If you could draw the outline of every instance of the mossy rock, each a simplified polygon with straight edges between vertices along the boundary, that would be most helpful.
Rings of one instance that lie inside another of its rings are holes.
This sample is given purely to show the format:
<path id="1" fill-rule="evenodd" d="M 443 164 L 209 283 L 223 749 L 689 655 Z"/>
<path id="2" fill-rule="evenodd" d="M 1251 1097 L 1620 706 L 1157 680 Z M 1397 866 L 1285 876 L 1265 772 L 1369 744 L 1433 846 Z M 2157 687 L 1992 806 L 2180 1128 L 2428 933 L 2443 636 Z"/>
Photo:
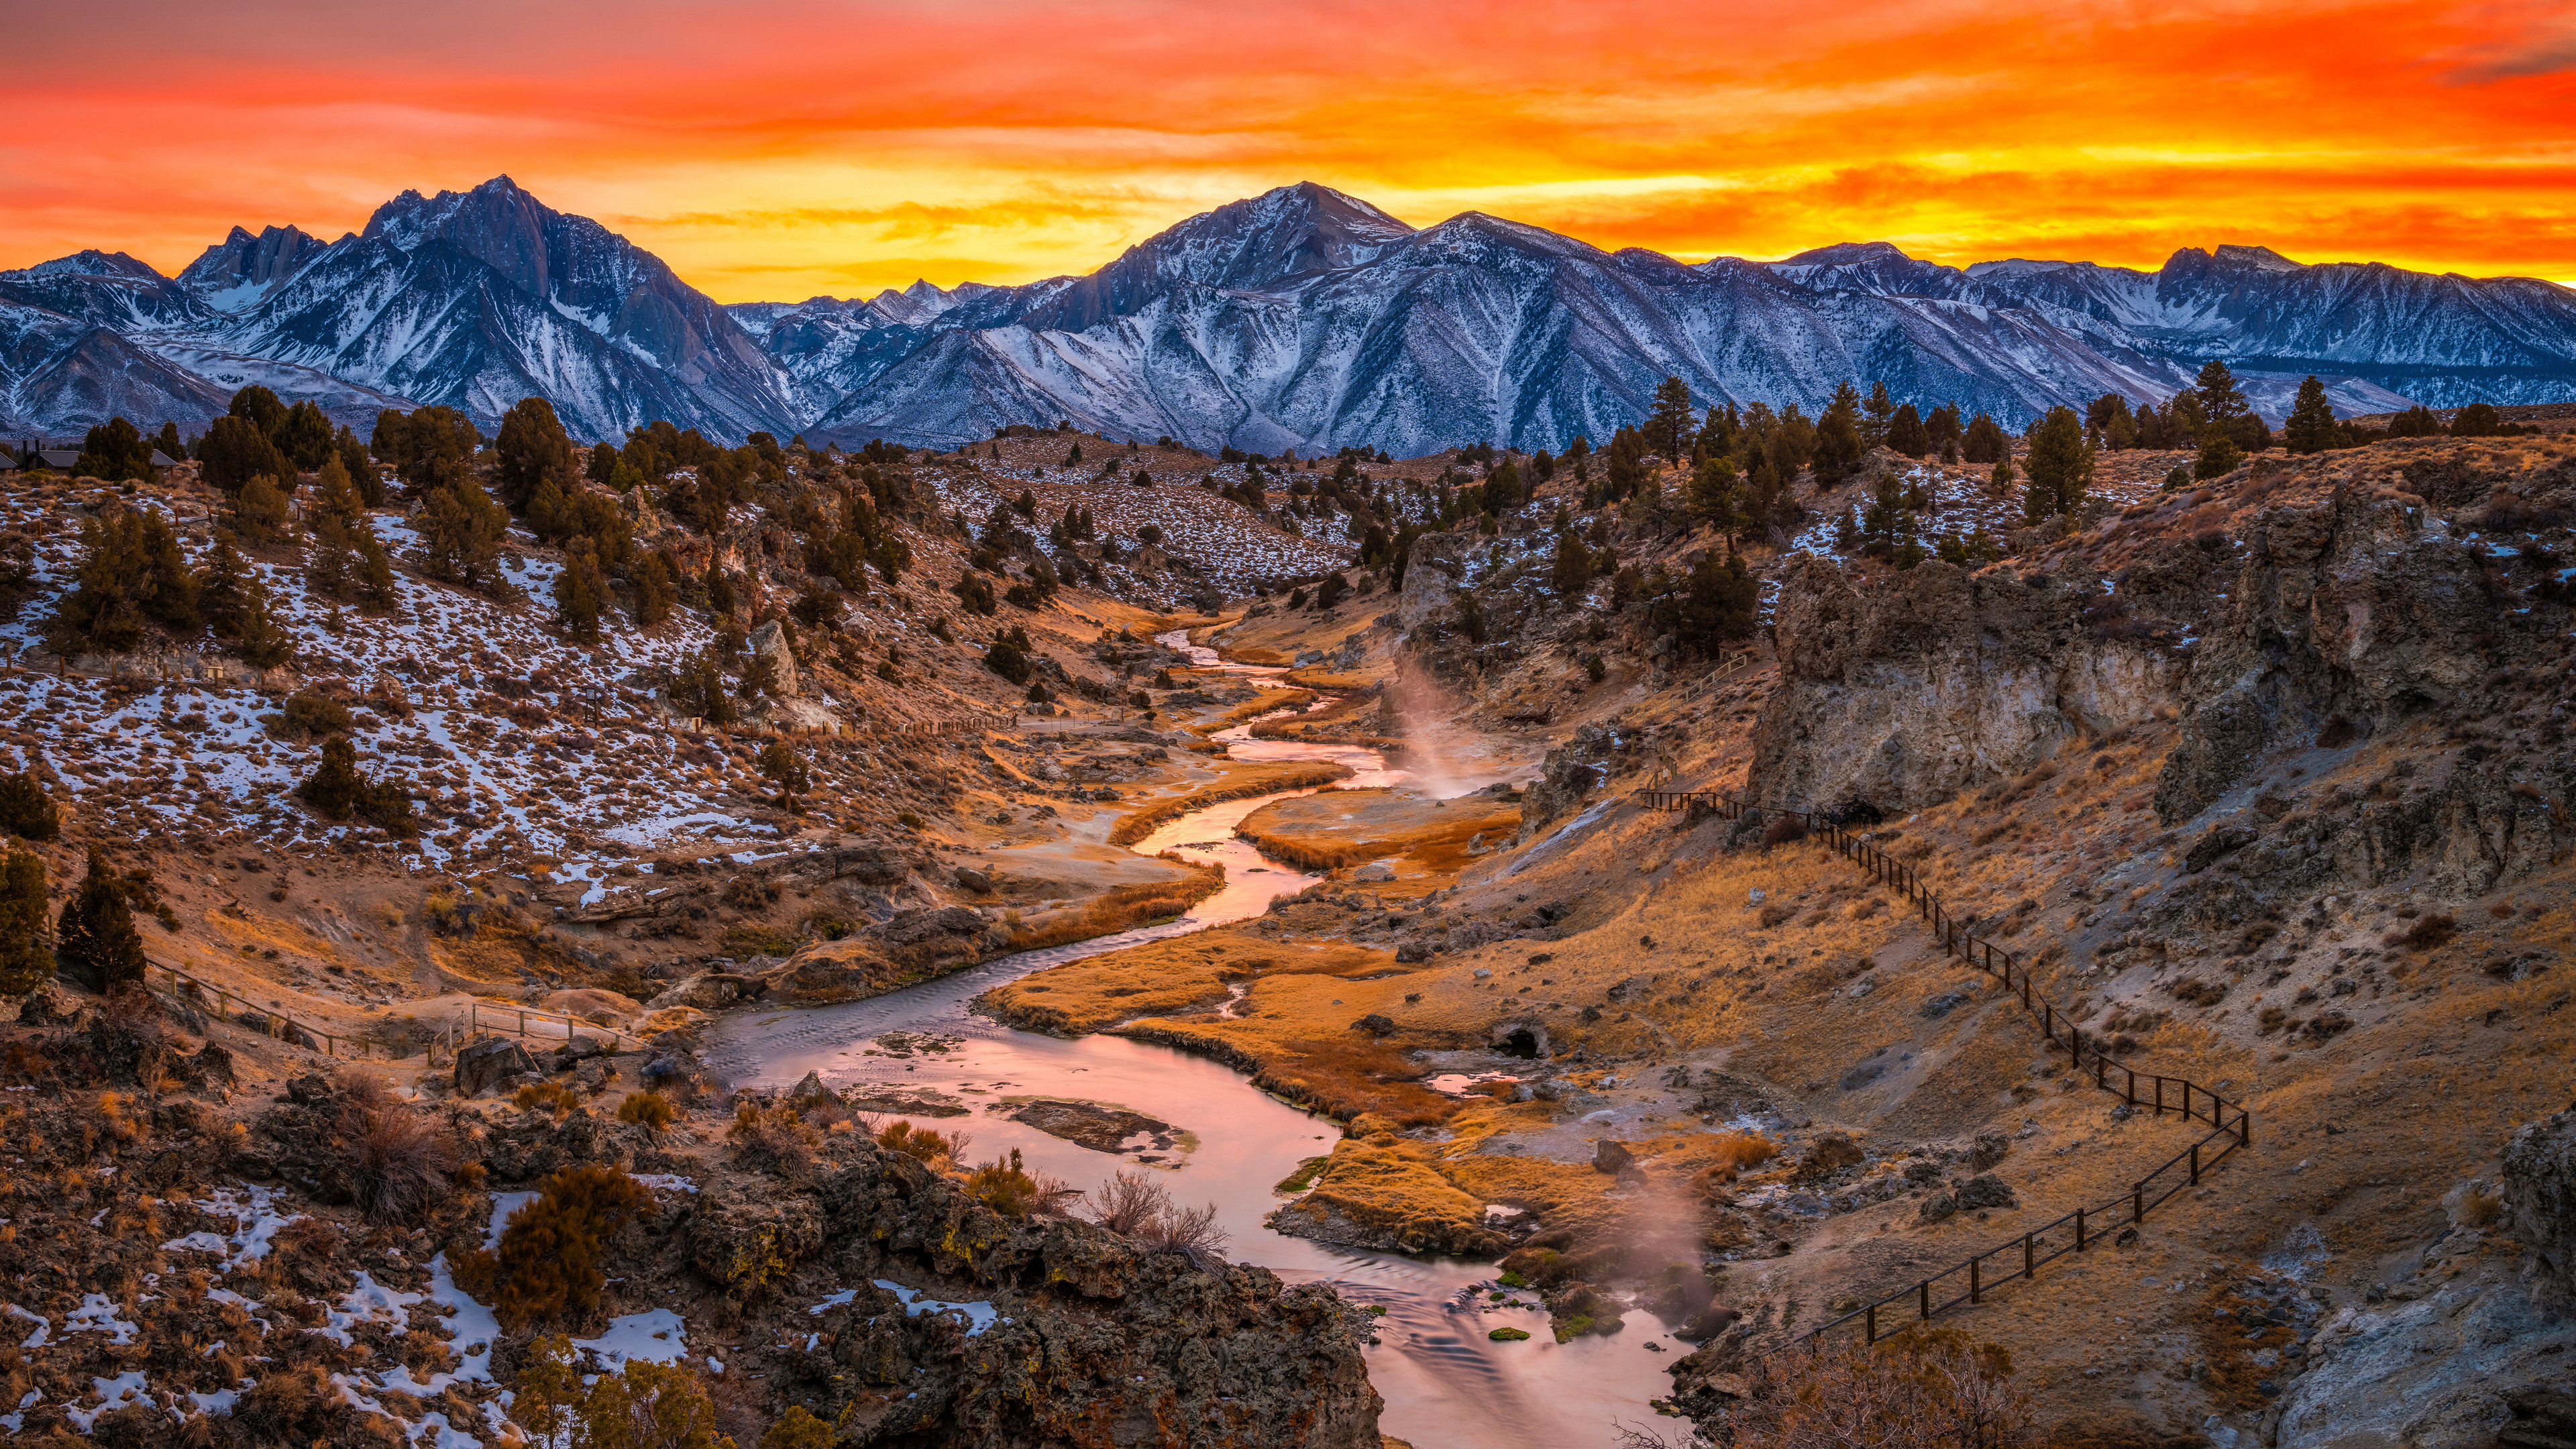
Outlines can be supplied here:
<path id="1" fill-rule="evenodd" d="M 1573 1317 L 1556 1320 L 1553 1325 L 1556 1341 L 1561 1344 L 1590 1331 L 1595 1321 L 1590 1315 L 1579 1315 Z"/>
<path id="2" fill-rule="evenodd" d="M 1501 1327 L 1489 1331 L 1488 1338 L 1494 1341 L 1522 1341 L 1533 1337 L 1527 1330 L 1509 1327 Z M 1563 1340 L 1562 1333 L 1559 1341 Z"/>
<path id="3" fill-rule="evenodd" d="M 1315 1179 L 1331 1161 L 1329 1154 L 1303 1159 L 1292 1173 L 1274 1186 L 1274 1191 L 1286 1193 L 1303 1192 L 1312 1186 Z"/>

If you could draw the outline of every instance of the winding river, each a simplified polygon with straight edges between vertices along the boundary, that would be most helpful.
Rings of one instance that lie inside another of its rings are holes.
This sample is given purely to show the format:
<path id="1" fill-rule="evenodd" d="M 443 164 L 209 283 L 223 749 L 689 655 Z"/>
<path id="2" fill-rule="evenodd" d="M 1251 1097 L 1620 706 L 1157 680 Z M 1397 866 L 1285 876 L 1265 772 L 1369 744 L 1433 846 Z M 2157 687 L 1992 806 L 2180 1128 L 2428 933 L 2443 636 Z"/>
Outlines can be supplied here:
<path id="1" fill-rule="evenodd" d="M 705 1055 L 715 1072 L 739 1085 L 789 1085 L 813 1070 L 834 1087 L 930 1092 L 987 1109 L 934 1124 L 969 1131 L 975 1160 L 1018 1149 L 1029 1163 L 1087 1188 L 1128 1164 L 1002 1116 L 1006 1099 L 1041 1097 L 1094 1101 L 1142 1112 L 1185 1129 L 1181 1153 L 1161 1164 L 1176 1201 L 1216 1203 L 1233 1260 L 1269 1268 L 1288 1281 L 1329 1280 L 1347 1300 L 1384 1310 L 1367 1361 L 1372 1382 L 1386 1401 L 1381 1430 L 1423 1449 L 1553 1449 L 1614 1444 L 1617 1423 L 1651 1423 L 1648 1400 L 1667 1391 L 1669 1355 L 1644 1350 L 1666 1327 L 1644 1312 L 1630 1312 L 1627 1333 L 1557 1345 L 1537 1304 L 1474 1311 L 1494 1266 L 1333 1247 L 1271 1232 L 1262 1219 L 1286 1198 L 1272 1188 L 1304 1159 L 1328 1153 L 1338 1126 L 1261 1091 L 1228 1067 L 1171 1049 L 1100 1034 L 1069 1041 L 1007 1028 L 969 1010 L 983 990 L 1052 965 L 1263 914 L 1273 897 L 1299 891 L 1316 879 L 1263 857 L 1232 834 L 1239 821 L 1282 794 L 1222 803 L 1175 819 L 1131 848 L 1148 856 L 1166 850 L 1226 867 L 1228 884 L 1176 922 L 1010 956 L 873 1000 L 832 1007 L 732 1015 L 715 1026 Z M 1237 760 L 1333 760 L 1353 767 L 1348 785 L 1405 787 L 1411 777 L 1371 749 L 1250 739 L 1248 723 L 1215 735 Z M 1449 760 L 1445 788 L 1468 791 L 1515 772 L 1525 760 L 1477 759 Z M 1229 664 L 1174 633 L 1158 640 L 1200 664 L 1261 681 L 1283 670 Z M 1490 1341 L 1498 1326 L 1528 1330 L 1528 1341 Z M 937 1038 L 943 1050 L 905 1049 L 921 1037 Z"/>

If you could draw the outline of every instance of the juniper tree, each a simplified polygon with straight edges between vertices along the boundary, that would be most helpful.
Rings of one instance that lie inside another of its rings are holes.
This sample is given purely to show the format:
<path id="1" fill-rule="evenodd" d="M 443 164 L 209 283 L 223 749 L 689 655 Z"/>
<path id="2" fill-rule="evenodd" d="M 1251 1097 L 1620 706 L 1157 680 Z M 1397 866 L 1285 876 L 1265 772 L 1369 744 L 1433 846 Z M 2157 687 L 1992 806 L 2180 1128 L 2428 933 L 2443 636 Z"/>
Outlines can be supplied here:
<path id="1" fill-rule="evenodd" d="M 2309 375 L 2301 384 L 2285 427 L 2283 440 L 2286 450 L 2293 454 L 2316 454 L 2335 447 L 2340 437 L 2340 428 L 2323 385 L 2315 375 Z"/>
<path id="2" fill-rule="evenodd" d="M 1889 444 L 1893 419 L 1898 408 L 1890 396 L 1883 381 L 1874 381 L 1870 394 L 1862 404 L 1859 431 L 1864 450 Z"/>
<path id="3" fill-rule="evenodd" d="M 448 582 L 492 589 L 503 582 L 498 565 L 498 545 L 507 525 L 507 516 L 469 472 L 429 491 L 423 506 L 422 534 L 427 567 L 432 576 Z"/>
<path id="4" fill-rule="evenodd" d="M 1706 458 L 1694 469 L 1687 501 L 1691 516 L 1727 537 L 1730 545 L 1744 524 L 1741 482 L 1730 459 L 1720 455 Z"/>
<path id="5" fill-rule="evenodd" d="M 1685 447 L 1692 435 L 1694 411 L 1689 385 L 1677 376 L 1667 376 L 1656 388 L 1644 430 L 1647 440 L 1654 450 L 1670 460 L 1681 461 Z"/>
<path id="6" fill-rule="evenodd" d="M 287 493 L 276 477 L 262 473 L 249 478 L 233 498 L 232 527 L 245 542 L 255 545 L 273 544 L 289 536 L 292 529 Z"/>
<path id="7" fill-rule="evenodd" d="M 553 596 L 559 620 L 572 640 L 585 645 L 599 644 L 601 616 L 607 600 L 607 584 L 588 539 L 575 539 L 566 547 L 564 565 L 555 582 Z"/>
<path id="8" fill-rule="evenodd" d="M 1839 384 L 1829 405 L 1814 427 L 1815 443 L 1809 460 L 1819 483 L 1839 482 L 1857 468 L 1866 450 L 1860 423 L 1860 398 L 1857 390 L 1849 380 Z"/>
<path id="9" fill-rule="evenodd" d="M 1889 424 L 1886 444 L 1895 452 L 1919 459 L 1932 450 L 1930 434 L 1913 403 L 1909 402 L 1898 408 Z"/>
<path id="10" fill-rule="evenodd" d="M 290 460 L 254 421 L 240 416 L 228 416 L 215 419 L 197 446 L 201 477 L 208 485 L 229 496 L 238 494 L 252 478 L 265 475 L 273 481 L 294 476 Z"/>
<path id="11" fill-rule="evenodd" d="M 2225 476 L 2241 465 L 2244 455 L 2233 437 L 2222 427 L 2213 425 L 2204 430 L 2202 443 L 2192 470 L 2195 481 L 2204 481 Z"/>
<path id="12" fill-rule="evenodd" d="M 1962 435 L 1960 454 L 1962 461 L 1973 464 L 1989 464 L 2001 462 L 2008 458 L 2010 450 L 2009 440 L 1997 421 L 1990 414 L 1980 411 L 1969 421 Z"/>
<path id="13" fill-rule="evenodd" d="M 111 482 L 152 479 L 156 474 L 149 461 L 152 447 L 132 422 L 118 416 L 87 430 L 81 455 L 75 465 L 76 473 Z"/>
<path id="14" fill-rule="evenodd" d="M 48 897 L 43 862 L 35 853 L 14 846 L 0 864 L 0 994 L 21 996 L 56 971 L 51 928 L 47 916 Z"/>
<path id="15" fill-rule="evenodd" d="M 757 767 L 763 776 L 779 787 L 781 793 L 779 804 L 791 810 L 795 809 L 797 797 L 811 790 L 811 777 L 807 764 L 799 753 L 783 741 L 773 740 L 764 746 L 757 758 Z"/>
<path id="16" fill-rule="evenodd" d="M 218 528 L 206 564 L 198 577 L 200 615 L 219 638 L 232 638 L 246 603 L 254 574 L 236 547 L 234 535 L 228 530 Z"/>
<path id="17" fill-rule="evenodd" d="M 197 582 L 167 521 L 156 510 L 129 507 L 112 498 L 83 525 L 74 571 L 75 587 L 64 595 L 47 627 L 47 639 L 59 653 L 87 649 L 121 653 L 137 645 L 148 622 L 179 633 L 196 628 L 199 620 Z"/>
<path id="18" fill-rule="evenodd" d="M 634 590 L 633 612 L 637 627 L 650 628 L 659 625 L 669 618 L 676 603 L 677 592 L 675 576 L 667 554 L 657 552 L 643 556 L 634 570 Z"/>
<path id="19" fill-rule="evenodd" d="M 0 777 L 0 833 L 34 841 L 48 841 L 58 837 L 60 825 L 59 809 L 30 770 Z"/>
<path id="20" fill-rule="evenodd" d="M 2079 512 L 2096 463 L 2093 448 L 2085 437 L 2082 421 L 2070 407 L 2053 407 L 2030 436 L 2026 468 L 2028 479 L 2024 494 L 2024 521 L 2035 525 L 2051 515 L 2073 515 Z"/>
<path id="21" fill-rule="evenodd" d="M 333 448 L 363 505 L 368 508 L 381 507 L 385 501 L 385 489 L 381 472 L 365 445 L 350 429 L 343 425 L 336 431 Z"/>
<path id="22" fill-rule="evenodd" d="M 142 943 L 132 919 L 124 884 L 94 848 L 87 856 L 87 873 L 72 899 L 63 908 L 57 920 L 54 952 L 60 971 L 87 989 L 102 994 L 143 981 L 146 965 Z"/>
<path id="23" fill-rule="evenodd" d="M 265 669 L 287 664 L 295 655 L 295 638 L 277 615 L 275 601 L 262 576 L 255 570 L 245 570 L 240 603 L 231 621 L 228 635 L 238 656 L 256 667 Z"/>
<path id="24" fill-rule="evenodd" d="M 252 384 L 237 391 L 229 403 L 227 415 L 250 423 L 264 435 L 274 435 L 285 419 L 288 409 L 274 391 L 264 385 Z"/>
<path id="25" fill-rule="evenodd" d="M 163 455 L 174 462 L 185 461 L 189 456 L 189 451 L 175 422 L 166 420 L 153 444 Z"/>
<path id="26" fill-rule="evenodd" d="M 513 405 L 504 416 L 494 447 L 496 490 L 503 504 L 515 513 L 527 514 L 541 484 L 550 483 L 566 493 L 575 487 L 577 474 L 571 441 L 548 401 L 541 397 L 528 397 Z"/>
<path id="27" fill-rule="evenodd" d="M 324 459 L 335 451 L 334 427 L 315 402 L 307 400 L 293 404 L 271 432 L 271 440 L 289 460 L 296 471 L 310 471 L 319 467 Z M 293 474 L 287 476 L 290 487 Z"/>

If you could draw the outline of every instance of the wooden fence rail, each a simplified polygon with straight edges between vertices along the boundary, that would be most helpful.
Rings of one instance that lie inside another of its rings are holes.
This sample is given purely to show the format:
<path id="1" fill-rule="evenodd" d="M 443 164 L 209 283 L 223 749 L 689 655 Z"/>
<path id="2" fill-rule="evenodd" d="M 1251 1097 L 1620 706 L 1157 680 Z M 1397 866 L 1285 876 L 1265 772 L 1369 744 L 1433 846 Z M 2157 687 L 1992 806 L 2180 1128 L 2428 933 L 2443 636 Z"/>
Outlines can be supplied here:
<path id="1" fill-rule="evenodd" d="M 1972 933 L 1913 869 L 1824 813 L 1753 806 L 1720 792 L 1639 790 L 1630 798 L 1643 808 L 1669 812 L 1705 805 L 1724 819 L 1744 821 L 1790 820 L 1916 906 L 1946 954 L 1996 979 L 2040 1028 L 2046 1041 L 2067 1052 L 2070 1068 L 2089 1075 L 2096 1088 L 2122 1097 L 2126 1106 L 2209 1124 L 2210 1130 L 2182 1152 L 2136 1181 L 2128 1192 L 2097 1206 L 2083 1207 L 1811 1330 L 1801 1341 L 1817 1346 L 1825 1334 L 1856 1325 L 1870 1343 L 1882 1337 L 1882 1311 L 1895 1308 L 1900 1321 L 1925 1322 L 1947 1310 L 1980 1303 L 1997 1285 L 2034 1276 L 2039 1266 L 2098 1244 L 2106 1231 L 2142 1222 L 2148 1212 L 2193 1186 L 2234 1152 L 2251 1147 L 2251 1111 L 2190 1079 L 2140 1072 L 2111 1057 L 2064 1012 L 2038 994 L 2031 974 L 2014 953 Z M 2000 1257 L 2005 1271 L 1996 1277 L 1987 1266 Z"/>
<path id="2" fill-rule="evenodd" d="M 164 962 L 146 961 L 150 970 L 167 978 L 169 995 L 192 1004 L 211 1004 L 224 1019 L 242 1026 L 241 1012 L 256 1012 L 265 1018 L 264 1034 L 293 1044 L 292 1033 L 301 1032 L 329 1057 L 359 1060 L 391 1054 L 373 1046 L 365 1037 L 334 1033 L 263 1006 L 233 990 L 206 982 Z M 643 1048 L 645 1040 L 630 1033 L 544 1010 L 495 1007 L 496 1025 L 486 1028 L 480 1022 L 481 1001 L 470 998 L 462 1040 L 486 1032 L 552 1039 L 549 1028 L 560 1027 L 567 1043 L 584 1031 Z M 449 1045 L 451 1055 L 460 1035 L 453 1021 L 439 1039 Z M 436 1065 L 437 1052 L 431 1050 L 431 1065 Z"/>

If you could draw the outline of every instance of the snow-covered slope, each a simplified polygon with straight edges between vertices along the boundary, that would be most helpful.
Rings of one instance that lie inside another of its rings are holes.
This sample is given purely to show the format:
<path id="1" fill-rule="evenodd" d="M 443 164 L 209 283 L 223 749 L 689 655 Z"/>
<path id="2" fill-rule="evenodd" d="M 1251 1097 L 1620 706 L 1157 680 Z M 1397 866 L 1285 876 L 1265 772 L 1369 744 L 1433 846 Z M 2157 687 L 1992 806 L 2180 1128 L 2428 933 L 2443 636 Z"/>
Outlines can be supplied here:
<path id="1" fill-rule="evenodd" d="M 326 244 L 293 228 L 238 229 L 172 280 L 124 255 L 89 251 L 0 277 L 0 423 L 66 433 L 114 411 L 196 427 L 213 397 L 254 379 L 361 423 L 379 406 L 452 404 L 489 426 L 521 396 L 545 395 L 576 435 L 605 438 L 658 416 L 731 440 L 753 431 L 954 446 L 1008 423 L 1074 422 L 1112 435 L 1273 452 L 1365 444 L 1408 455 L 1467 440 L 1551 447 L 1638 420 L 1657 381 L 1680 375 L 1700 400 L 1819 407 L 1840 380 L 1883 380 L 1899 398 L 1990 410 L 2010 423 L 2108 391 L 2161 400 L 2215 356 L 2230 360 L 2260 408 L 2277 418 L 2312 371 L 2341 410 L 2576 398 L 2576 293 L 2543 281 L 2415 274 L 2380 264 L 2302 265 L 2259 246 L 2181 250 L 2156 271 L 2020 258 L 1956 268 L 1915 260 L 1887 242 L 1835 244 L 1769 264 L 1724 257 L 1692 267 L 1644 250 L 1615 252 L 1476 212 L 1418 231 L 1362 201 L 1310 183 L 1280 188 L 1183 221 L 1094 272 L 1013 287 L 916 285 L 872 298 L 719 306 L 597 222 L 552 211 L 503 176 L 467 192 L 406 193 L 381 207 L 363 232 Z"/>

